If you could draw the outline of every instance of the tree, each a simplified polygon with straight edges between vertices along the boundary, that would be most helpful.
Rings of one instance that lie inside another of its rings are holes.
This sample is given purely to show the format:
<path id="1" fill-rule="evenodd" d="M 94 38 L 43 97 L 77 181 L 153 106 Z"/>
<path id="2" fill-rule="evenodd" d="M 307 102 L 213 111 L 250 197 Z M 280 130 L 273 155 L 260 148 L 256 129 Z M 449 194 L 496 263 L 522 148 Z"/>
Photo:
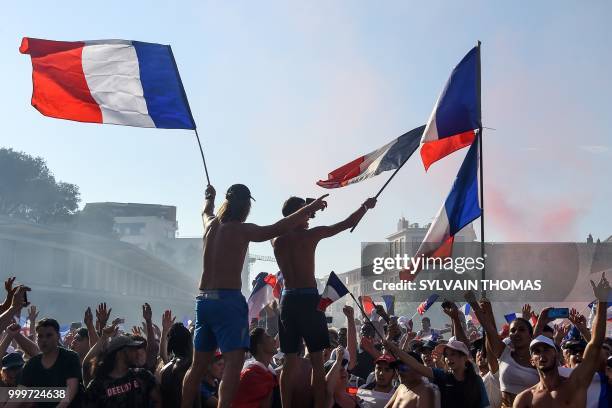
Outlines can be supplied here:
<path id="1" fill-rule="evenodd" d="M 114 219 L 112 215 L 100 208 L 89 205 L 86 205 L 83 210 L 78 212 L 74 218 L 74 227 L 77 231 L 109 238 L 117 238 L 116 234 L 113 229 L 114 225 Z"/>
<path id="2" fill-rule="evenodd" d="M 12 149 L 0 148 L 0 215 L 21 218 L 32 222 L 44 224 L 67 223 L 73 218 L 77 210 L 80 199 L 78 186 L 68 183 L 56 181 L 54 176 L 48 168 L 44 159 L 40 157 L 33 157 L 22 152 L 17 152 Z"/>

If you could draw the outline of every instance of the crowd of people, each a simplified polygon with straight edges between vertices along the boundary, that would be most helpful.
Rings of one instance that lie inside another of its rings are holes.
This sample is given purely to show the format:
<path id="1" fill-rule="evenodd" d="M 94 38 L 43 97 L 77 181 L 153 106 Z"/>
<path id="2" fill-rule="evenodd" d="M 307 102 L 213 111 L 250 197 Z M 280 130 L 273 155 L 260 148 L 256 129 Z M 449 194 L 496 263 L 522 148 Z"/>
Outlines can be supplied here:
<path id="1" fill-rule="evenodd" d="M 195 308 L 195 321 L 187 327 L 166 309 L 157 321 L 149 304 L 142 305 L 143 326 L 125 330 L 122 319 L 111 320 L 112 306 L 104 303 L 83 312 L 83 328 L 74 327 L 62 336 L 57 319 L 37 317 L 45 311 L 27 303 L 28 288 L 10 278 L 5 281 L 6 298 L 0 309 L 1 382 L 3 387 L 63 387 L 67 395 L 59 402 L 31 402 L 37 406 L 106 407 L 322 407 L 328 408 L 491 407 L 605 407 L 610 401 L 612 339 L 605 336 L 610 285 L 604 275 L 593 287 L 595 313 L 590 326 L 582 313 L 572 310 L 567 321 L 555 325 L 547 307 L 538 313 L 526 304 L 522 315 L 507 325 L 497 325 L 491 303 L 468 292 L 464 296 L 477 317 L 468 323 L 455 303 L 445 300 L 441 306 L 450 323 L 445 330 L 433 330 L 427 317 L 422 320 L 422 327 L 417 331 L 406 320 L 388 314 L 379 306 L 371 317 L 344 305 L 345 324 L 328 325 L 324 313 L 317 308 L 319 300 L 314 272 L 317 243 L 354 226 L 377 201 L 371 198 L 338 224 L 309 228 L 308 221 L 327 205 L 323 196 L 315 201 L 292 197 L 282 206 L 283 219 L 267 227 L 246 223 L 252 198 L 247 186 L 233 185 L 220 209 L 214 213 L 215 189 L 208 186 L 204 211 L 204 269 Z M 268 306 L 277 325 L 248 320 L 247 303 L 241 293 L 240 274 L 249 242 L 272 240 L 275 255 L 285 281 L 280 303 Z M 18 316 L 27 315 L 28 327 L 20 327 Z"/>

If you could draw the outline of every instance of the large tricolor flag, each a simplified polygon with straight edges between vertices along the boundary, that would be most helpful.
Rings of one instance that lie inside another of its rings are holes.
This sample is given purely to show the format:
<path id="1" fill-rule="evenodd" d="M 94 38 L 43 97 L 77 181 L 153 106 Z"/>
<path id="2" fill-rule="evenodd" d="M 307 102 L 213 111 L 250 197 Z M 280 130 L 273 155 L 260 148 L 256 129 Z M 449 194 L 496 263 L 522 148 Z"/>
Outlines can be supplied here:
<path id="1" fill-rule="evenodd" d="M 451 256 L 454 237 L 461 229 L 482 215 L 479 191 L 479 162 L 478 137 L 472 144 L 463 162 L 450 192 L 431 225 L 415 256 L 417 259 L 422 258 L 418 268 L 411 270 L 404 270 L 400 272 L 400 280 L 413 280 L 414 276 L 423 266 L 424 258 L 430 257 L 434 258 L 439 257 L 445 258 Z"/>
<path id="2" fill-rule="evenodd" d="M 44 40 L 24 37 L 19 52 L 31 55 L 33 88 L 31 104 L 45 116 L 76 121 L 134 126 L 139 127 L 181 129 L 195 129 L 195 125 L 170 46 L 136 41 L 116 40 L 79 41 L 73 42 Z"/>
<path id="3" fill-rule="evenodd" d="M 254 286 L 248 300 L 249 322 L 260 317 L 258 316 L 264 308 L 275 300 L 274 290 L 277 285 L 277 277 L 273 274 L 269 274 L 261 271 L 256 277 Z"/>
<path id="4" fill-rule="evenodd" d="M 341 298 L 349 292 L 347 288 L 337 276 L 334 272 L 331 272 L 327 282 L 324 290 L 321 296 L 318 306 L 318 311 L 325 311 L 328 306 L 334 302 Z"/>
<path id="5" fill-rule="evenodd" d="M 476 132 L 481 126 L 480 97 L 480 47 L 476 46 L 471 50 L 467 54 L 455 68 L 452 72 L 444 89 L 438 98 L 422 136 L 420 153 L 426 170 L 435 162 L 455 151 L 470 145 L 474 141 Z"/>
<path id="6" fill-rule="evenodd" d="M 377 308 L 375 303 L 370 296 L 360 296 L 359 299 L 363 309 L 365 312 L 367 316 L 371 316 L 373 311 Z"/>
<path id="7" fill-rule="evenodd" d="M 373 177 L 385 171 L 397 169 L 410 157 L 419 146 L 419 142 L 426 126 L 421 126 L 404 134 L 391 142 L 380 148 L 356 159 L 330 172 L 327 180 L 318 180 L 317 185 L 326 188 L 336 188 L 341 187 Z"/>

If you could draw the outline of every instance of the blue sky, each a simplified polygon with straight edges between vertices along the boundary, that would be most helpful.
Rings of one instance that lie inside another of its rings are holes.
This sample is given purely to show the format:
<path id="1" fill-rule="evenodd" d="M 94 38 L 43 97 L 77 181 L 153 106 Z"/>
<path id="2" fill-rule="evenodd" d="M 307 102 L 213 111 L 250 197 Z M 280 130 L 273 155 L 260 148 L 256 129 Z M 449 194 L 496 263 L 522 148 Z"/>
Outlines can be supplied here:
<path id="1" fill-rule="evenodd" d="M 337 166 L 379 147 L 408 130 L 425 123 L 452 68 L 478 40 L 482 40 L 483 125 L 497 129 L 485 132 L 484 148 L 486 237 L 498 241 L 546 241 L 583 240 L 589 232 L 602 239 L 612 235 L 611 135 L 612 79 L 612 31 L 607 27 L 612 2 L 544 1 L 522 5 L 509 2 L 368 2 L 364 1 L 304 2 L 179 2 L 107 2 L 89 5 L 71 0 L 55 4 L 37 2 L 4 4 L 0 27 L 0 46 L 3 96 L 0 105 L 4 125 L 0 145 L 44 157 L 58 179 L 79 185 L 83 202 L 106 201 L 176 204 L 181 237 L 201 235 L 200 209 L 206 180 L 193 132 L 84 124 L 45 118 L 31 107 L 30 57 L 17 53 L 22 36 L 62 40 L 119 38 L 171 44 L 204 145 L 211 180 L 220 192 L 238 181 L 248 185 L 257 199 L 249 221 L 262 224 L 277 220 L 282 203 L 289 195 L 315 196 L 325 192 L 313 184 Z M 353 234 L 347 233 L 319 244 L 317 275 L 358 267 L 360 242 L 385 240 L 402 214 L 412 222 L 429 223 L 448 193 L 466 149 L 434 165 L 426 174 L 417 155 L 405 166 Z M 349 214 L 384 183 L 386 175 L 330 193 L 329 208 L 312 223 L 332 223 Z M 252 245 L 252 253 L 271 254 L 269 243 Z M 255 269 L 274 272 L 272 265 L 259 263 Z"/>

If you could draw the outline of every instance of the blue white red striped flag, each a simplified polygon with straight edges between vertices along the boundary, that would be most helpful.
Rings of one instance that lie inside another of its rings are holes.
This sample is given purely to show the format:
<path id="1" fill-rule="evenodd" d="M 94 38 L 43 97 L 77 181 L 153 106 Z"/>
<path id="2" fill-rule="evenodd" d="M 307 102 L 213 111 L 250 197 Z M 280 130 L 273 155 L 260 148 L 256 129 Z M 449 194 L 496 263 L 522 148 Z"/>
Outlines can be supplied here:
<path id="1" fill-rule="evenodd" d="M 256 318 L 258 318 L 261 311 L 275 300 L 274 289 L 277 284 L 277 278 L 274 274 L 270 274 L 263 272 L 259 273 L 255 279 L 255 284 L 248 300 L 249 318 L 249 322 Z"/>
<path id="2" fill-rule="evenodd" d="M 470 50 L 454 69 L 435 105 L 422 136 L 420 153 L 426 170 L 435 162 L 457 150 L 470 145 L 474 141 L 476 132 L 481 126 L 479 77 L 480 73 L 480 47 L 477 46 Z"/>
<path id="3" fill-rule="evenodd" d="M 419 142 L 426 126 L 421 126 L 408 132 L 382 147 L 372 152 L 358 158 L 330 172 L 327 180 L 318 180 L 317 185 L 326 188 L 336 188 L 341 187 L 373 177 L 385 171 L 397 169 L 410 157 L 419 146 Z"/>
<path id="4" fill-rule="evenodd" d="M 82 122 L 101 123 L 153 128 L 182 129 L 195 129 L 195 125 L 170 46 L 136 41 L 120 40 L 101 40 L 68 42 L 29 38 L 24 37 L 19 52 L 31 55 L 33 87 L 31 104 L 45 116 Z"/>
<path id="5" fill-rule="evenodd" d="M 349 293 L 348 289 L 346 287 L 333 271 L 331 272 L 320 300 L 318 307 L 318 311 L 325 311 L 327 307 L 331 304 L 344 296 Z"/>
<path id="6" fill-rule="evenodd" d="M 449 194 L 428 230 L 424 239 L 416 253 L 415 258 L 439 257 L 444 258 L 451 256 L 455 235 L 463 228 L 482 215 L 479 190 L 479 160 L 478 139 L 476 139 L 468 151 Z M 416 273 L 422 270 L 424 258 L 416 269 L 406 269 L 400 272 L 400 280 L 413 280 Z"/>

